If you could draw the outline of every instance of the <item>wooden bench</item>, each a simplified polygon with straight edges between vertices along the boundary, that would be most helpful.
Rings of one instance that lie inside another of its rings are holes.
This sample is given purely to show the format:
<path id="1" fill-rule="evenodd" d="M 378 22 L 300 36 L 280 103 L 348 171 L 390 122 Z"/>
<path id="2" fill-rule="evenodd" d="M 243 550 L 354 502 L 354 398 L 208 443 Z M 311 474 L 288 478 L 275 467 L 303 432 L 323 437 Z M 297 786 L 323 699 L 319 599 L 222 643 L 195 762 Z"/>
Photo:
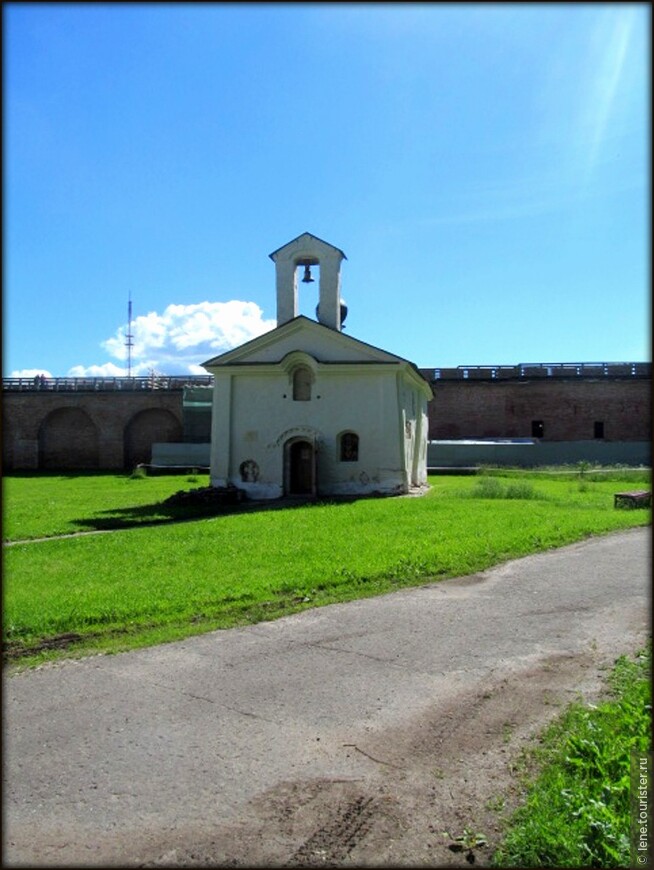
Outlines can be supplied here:
<path id="1" fill-rule="evenodd" d="M 629 491 L 627 492 L 619 492 L 614 495 L 614 507 L 628 508 L 647 507 L 651 507 L 651 492 L 647 491 Z"/>

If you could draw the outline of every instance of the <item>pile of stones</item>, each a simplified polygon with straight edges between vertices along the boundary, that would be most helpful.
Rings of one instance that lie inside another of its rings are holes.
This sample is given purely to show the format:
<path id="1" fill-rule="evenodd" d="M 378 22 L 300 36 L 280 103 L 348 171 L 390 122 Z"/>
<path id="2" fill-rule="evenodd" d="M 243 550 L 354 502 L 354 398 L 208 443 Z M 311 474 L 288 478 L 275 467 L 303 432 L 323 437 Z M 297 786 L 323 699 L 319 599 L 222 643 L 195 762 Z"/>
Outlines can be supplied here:
<path id="1" fill-rule="evenodd" d="M 186 491 L 178 491 L 163 501 L 164 505 L 183 505 L 188 506 L 199 505 L 203 506 L 214 505 L 232 505 L 239 504 L 246 499 L 246 492 L 229 483 L 226 487 L 218 487 L 208 486 Z"/>

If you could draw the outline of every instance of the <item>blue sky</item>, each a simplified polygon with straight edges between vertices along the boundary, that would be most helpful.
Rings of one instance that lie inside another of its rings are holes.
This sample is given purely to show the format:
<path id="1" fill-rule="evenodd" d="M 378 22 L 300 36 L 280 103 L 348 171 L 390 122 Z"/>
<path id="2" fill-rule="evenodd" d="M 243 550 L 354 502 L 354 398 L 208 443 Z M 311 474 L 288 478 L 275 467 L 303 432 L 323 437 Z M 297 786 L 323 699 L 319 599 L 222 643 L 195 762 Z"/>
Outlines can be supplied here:
<path id="1" fill-rule="evenodd" d="M 126 375 L 125 336 L 129 294 L 134 312 L 132 373 L 202 373 L 199 363 L 275 326 L 275 278 L 270 253 L 306 230 L 346 251 L 341 289 L 349 308 L 346 333 L 410 359 L 420 367 L 545 362 L 650 361 L 650 4 L 210 4 L 12 3 L 4 3 L 4 375 Z M 301 312 L 313 318 L 318 292 L 301 284 Z"/>

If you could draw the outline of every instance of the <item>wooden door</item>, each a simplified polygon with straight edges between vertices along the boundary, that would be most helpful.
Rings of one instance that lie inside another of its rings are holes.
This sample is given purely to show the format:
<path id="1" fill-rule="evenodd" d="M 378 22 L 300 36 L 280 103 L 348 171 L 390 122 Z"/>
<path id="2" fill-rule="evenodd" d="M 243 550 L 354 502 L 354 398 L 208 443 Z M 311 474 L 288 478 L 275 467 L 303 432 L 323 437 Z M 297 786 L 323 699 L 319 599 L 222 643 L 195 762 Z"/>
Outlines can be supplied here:
<path id="1" fill-rule="evenodd" d="M 307 441 L 295 441 L 290 447 L 289 455 L 290 471 L 289 481 L 290 485 L 290 494 L 297 495 L 311 495 L 314 490 L 314 450 L 312 444 Z"/>

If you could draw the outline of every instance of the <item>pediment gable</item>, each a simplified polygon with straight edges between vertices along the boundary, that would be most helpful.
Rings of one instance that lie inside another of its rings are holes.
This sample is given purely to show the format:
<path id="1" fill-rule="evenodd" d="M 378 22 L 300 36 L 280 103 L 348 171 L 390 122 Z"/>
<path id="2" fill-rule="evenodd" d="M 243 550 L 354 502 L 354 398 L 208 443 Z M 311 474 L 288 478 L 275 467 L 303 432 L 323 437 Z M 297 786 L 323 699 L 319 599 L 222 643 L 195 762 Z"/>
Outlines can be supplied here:
<path id="1" fill-rule="evenodd" d="M 407 361 L 402 358 L 323 325 L 302 315 L 232 350 L 226 352 L 203 363 L 204 368 L 210 368 L 229 365 L 274 364 L 281 362 L 288 354 L 298 351 L 308 354 L 319 362 L 326 363 L 403 363 Z"/>
<path id="2" fill-rule="evenodd" d="M 343 259 L 347 259 L 345 253 L 340 249 L 308 232 L 305 232 L 300 235 L 286 244 L 272 252 L 269 257 L 274 261 L 281 257 L 291 257 L 296 255 L 307 247 L 327 253 L 334 251 L 338 253 Z"/>

